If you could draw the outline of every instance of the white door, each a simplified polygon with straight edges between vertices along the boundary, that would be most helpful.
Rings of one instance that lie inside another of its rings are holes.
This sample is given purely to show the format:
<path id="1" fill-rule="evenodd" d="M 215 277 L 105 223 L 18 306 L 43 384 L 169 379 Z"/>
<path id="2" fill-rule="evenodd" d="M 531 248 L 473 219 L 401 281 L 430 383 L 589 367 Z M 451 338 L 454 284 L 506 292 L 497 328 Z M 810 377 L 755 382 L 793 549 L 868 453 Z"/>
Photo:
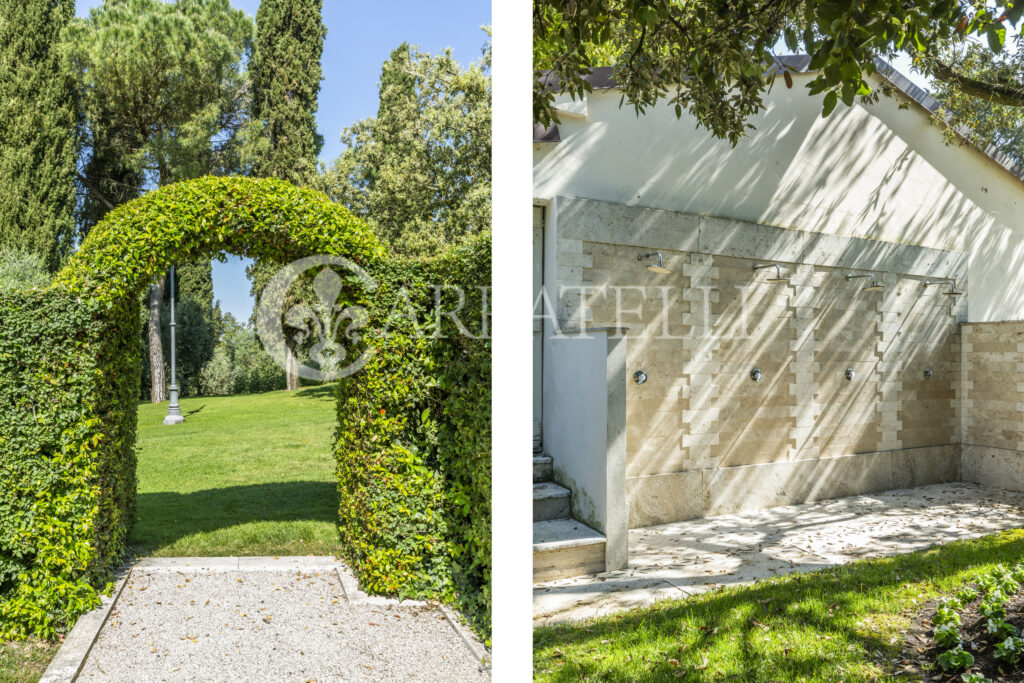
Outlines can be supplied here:
<path id="1" fill-rule="evenodd" d="M 535 206 L 533 212 L 533 292 L 534 300 L 533 337 L 533 450 L 539 453 L 542 449 L 543 381 L 543 321 L 540 316 L 544 314 L 541 294 L 543 287 L 543 241 L 544 208 Z"/>

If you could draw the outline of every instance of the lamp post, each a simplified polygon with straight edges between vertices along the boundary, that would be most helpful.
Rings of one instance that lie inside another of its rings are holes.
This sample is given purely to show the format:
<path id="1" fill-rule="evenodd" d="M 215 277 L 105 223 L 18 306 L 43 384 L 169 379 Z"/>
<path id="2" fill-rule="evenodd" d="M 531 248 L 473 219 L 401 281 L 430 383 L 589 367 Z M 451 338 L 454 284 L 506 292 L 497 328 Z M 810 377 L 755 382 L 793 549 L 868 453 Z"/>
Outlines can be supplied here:
<path id="1" fill-rule="evenodd" d="M 168 413 L 163 422 L 164 425 L 173 425 L 183 423 L 185 419 L 181 412 L 178 400 L 178 387 L 176 381 L 176 352 L 175 289 L 174 266 L 170 267 L 170 345 L 171 367 L 171 383 L 169 389 L 169 404 Z"/>

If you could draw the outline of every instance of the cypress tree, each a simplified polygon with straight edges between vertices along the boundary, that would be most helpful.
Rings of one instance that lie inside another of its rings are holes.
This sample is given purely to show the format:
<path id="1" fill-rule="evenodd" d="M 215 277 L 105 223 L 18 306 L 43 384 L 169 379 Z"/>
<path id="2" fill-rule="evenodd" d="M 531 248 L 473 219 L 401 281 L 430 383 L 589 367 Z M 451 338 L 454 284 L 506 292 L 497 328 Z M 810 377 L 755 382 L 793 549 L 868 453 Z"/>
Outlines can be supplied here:
<path id="1" fill-rule="evenodd" d="M 55 270 L 72 248 L 74 237 L 75 178 L 77 151 L 74 81 L 61 56 L 60 34 L 74 15 L 74 0 L 0 0 L 0 180 L 0 246 L 14 247 L 41 255 L 50 270 Z"/>
<path id="2" fill-rule="evenodd" d="M 279 177 L 299 184 L 310 182 L 323 141 L 316 129 L 317 98 L 322 78 L 321 59 L 326 31 L 321 18 L 322 0 L 262 0 L 256 15 L 256 44 L 250 68 L 252 95 L 251 114 L 258 124 L 262 124 L 262 146 L 253 158 L 253 175 L 259 177 Z"/>
<path id="3" fill-rule="evenodd" d="M 302 185 L 310 183 L 315 175 L 316 161 L 324 140 L 316 128 L 317 98 L 322 78 L 321 59 L 326 31 L 321 18 L 322 0 L 262 0 L 256 15 L 256 42 L 250 69 L 252 95 L 251 112 L 256 131 L 249 154 L 252 161 L 252 175 L 259 177 L 277 177 Z M 279 266 L 258 259 L 247 269 L 254 297 L 258 298 Z M 286 361 L 287 388 L 292 391 L 299 387 L 297 350 L 289 342 Z"/>

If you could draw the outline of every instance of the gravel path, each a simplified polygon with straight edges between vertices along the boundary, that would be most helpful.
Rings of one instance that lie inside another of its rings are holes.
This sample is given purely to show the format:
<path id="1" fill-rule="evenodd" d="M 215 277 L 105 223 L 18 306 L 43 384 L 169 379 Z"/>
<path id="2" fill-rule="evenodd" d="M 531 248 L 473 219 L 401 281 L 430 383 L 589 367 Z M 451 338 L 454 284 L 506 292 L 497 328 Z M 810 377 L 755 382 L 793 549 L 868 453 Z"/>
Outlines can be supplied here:
<path id="1" fill-rule="evenodd" d="M 485 681 L 490 680 L 440 611 L 430 606 L 386 606 L 370 602 L 348 601 L 335 571 L 190 571 L 134 569 L 84 665 L 79 680 L 130 681 L 410 681 Z"/>

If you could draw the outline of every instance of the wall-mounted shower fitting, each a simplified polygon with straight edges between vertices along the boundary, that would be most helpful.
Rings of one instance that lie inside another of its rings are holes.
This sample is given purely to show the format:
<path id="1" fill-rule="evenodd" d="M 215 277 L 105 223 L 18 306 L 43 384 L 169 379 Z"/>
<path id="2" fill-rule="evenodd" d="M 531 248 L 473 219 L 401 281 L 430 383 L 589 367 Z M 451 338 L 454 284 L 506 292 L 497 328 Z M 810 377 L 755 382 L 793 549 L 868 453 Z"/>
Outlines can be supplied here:
<path id="1" fill-rule="evenodd" d="M 924 370 L 924 375 L 925 379 L 929 380 L 933 378 L 934 374 L 933 370 L 929 368 L 928 368 Z"/>
<path id="2" fill-rule="evenodd" d="M 950 290 L 943 293 L 948 296 L 960 296 L 964 292 L 956 290 L 956 277 L 948 280 L 950 286 Z M 928 280 L 923 283 L 925 288 L 931 286 L 944 284 L 945 281 L 934 281 Z"/>
<path id="3" fill-rule="evenodd" d="M 641 385 L 645 383 L 648 378 L 647 374 L 644 370 L 640 369 L 633 373 L 633 378 L 637 385 Z"/>
<path id="4" fill-rule="evenodd" d="M 751 370 L 750 374 L 750 378 L 756 383 L 760 382 L 763 376 L 762 371 L 756 367 Z"/>
<path id="5" fill-rule="evenodd" d="M 845 370 L 844 376 L 846 380 L 851 381 L 853 380 L 855 376 L 855 371 L 851 368 L 849 368 Z"/>
<path id="6" fill-rule="evenodd" d="M 646 265 L 647 270 L 655 273 L 664 274 L 669 274 L 673 271 L 663 265 L 662 253 L 659 250 L 654 252 L 648 252 L 638 255 L 638 260 L 642 261 L 652 257 L 657 256 L 657 264 Z"/>
<path id="7" fill-rule="evenodd" d="M 781 266 L 776 263 L 770 263 L 768 264 L 757 264 L 753 265 L 753 270 L 756 271 L 769 268 L 776 268 L 776 276 L 773 278 L 768 278 L 766 281 L 770 283 L 784 283 L 789 282 L 789 277 L 782 277 L 781 272 Z"/>
<path id="8" fill-rule="evenodd" d="M 849 280 L 866 278 L 870 278 L 871 284 L 863 288 L 862 291 L 867 292 L 872 292 L 881 291 L 884 289 L 884 285 L 876 283 L 875 275 L 871 274 L 847 274 L 845 279 Z"/>

